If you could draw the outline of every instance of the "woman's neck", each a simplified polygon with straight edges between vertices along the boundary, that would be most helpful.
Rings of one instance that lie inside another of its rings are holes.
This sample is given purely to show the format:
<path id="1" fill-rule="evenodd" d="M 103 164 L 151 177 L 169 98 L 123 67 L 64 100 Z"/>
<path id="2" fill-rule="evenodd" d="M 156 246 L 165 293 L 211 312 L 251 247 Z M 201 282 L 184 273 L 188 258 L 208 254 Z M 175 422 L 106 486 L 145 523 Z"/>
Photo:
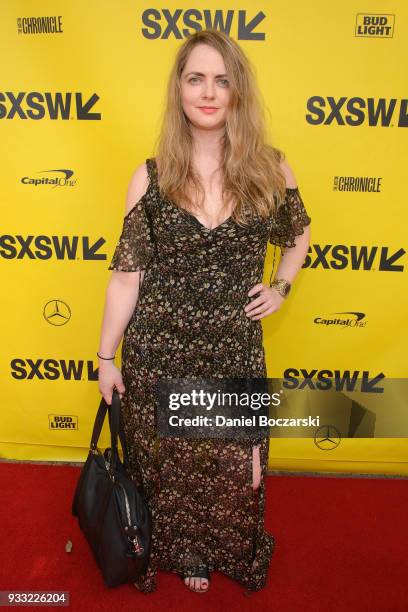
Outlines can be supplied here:
<path id="1" fill-rule="evenodd" d="M 224 135 L 224 129 L 216 130 L 203 130 L 191 126 L 191 131 L 193 139 L 192 154 L 192 158 L 194 165 L 198 166 L 202 163 L 206 164 L 210 161 L 219 164 L 221 160 L 222 148 L 222 139 Z"/>

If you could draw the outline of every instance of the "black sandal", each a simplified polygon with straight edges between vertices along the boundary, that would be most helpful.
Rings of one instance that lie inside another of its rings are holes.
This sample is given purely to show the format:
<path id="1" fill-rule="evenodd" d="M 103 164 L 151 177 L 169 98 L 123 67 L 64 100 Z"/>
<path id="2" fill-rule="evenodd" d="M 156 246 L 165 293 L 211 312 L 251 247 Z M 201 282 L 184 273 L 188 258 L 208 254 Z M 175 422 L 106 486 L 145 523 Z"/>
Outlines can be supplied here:
<path id="1" fill-rule="evenodd" d="M 184 583 L 188 588 L 194 592 L 199 593 L 204 593 L 208 591 L 210 586 L 210 574 L 206 566 L 204 566 L 194 568 L 194 574 L 191 576 L 183 574 L 182 578 Z M 208 584 L 207 588 L 202 588 L 196 589 L 185 583 L 186 578 L 190 579 L 193 578 L 202 578 L 207 580 Z"/>

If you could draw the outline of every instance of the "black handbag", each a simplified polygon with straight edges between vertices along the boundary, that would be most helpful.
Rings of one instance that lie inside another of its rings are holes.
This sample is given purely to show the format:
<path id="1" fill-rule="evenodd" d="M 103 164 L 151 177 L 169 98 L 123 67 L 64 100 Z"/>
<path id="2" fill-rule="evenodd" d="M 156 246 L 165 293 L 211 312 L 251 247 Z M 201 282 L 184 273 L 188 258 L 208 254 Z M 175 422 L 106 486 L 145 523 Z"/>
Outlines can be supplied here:
<path id="1" fill-rule="evenodd" d="M 129 465 L 119 394 L 114 388 L 111 407 L 102 398 L 95 420 L 89 453 L 80 475 L 72 502 L 72 515 L 78 517 L 79 525 L 87 539 L 107 587 L 114 587 L 127 582 L 133 582 L 146 570 L 150 555 L 151 539 L 151 514 L 143 494 L 143 487 L 134 483 L 128 475 Z M 111 436 L 111 447 L 106 449 L 103 454 L 97 447 L 100 433 L 108 410 Z M 117 445 L 119 436 L 123 453 L 123 464 L 119 457 Z"/>

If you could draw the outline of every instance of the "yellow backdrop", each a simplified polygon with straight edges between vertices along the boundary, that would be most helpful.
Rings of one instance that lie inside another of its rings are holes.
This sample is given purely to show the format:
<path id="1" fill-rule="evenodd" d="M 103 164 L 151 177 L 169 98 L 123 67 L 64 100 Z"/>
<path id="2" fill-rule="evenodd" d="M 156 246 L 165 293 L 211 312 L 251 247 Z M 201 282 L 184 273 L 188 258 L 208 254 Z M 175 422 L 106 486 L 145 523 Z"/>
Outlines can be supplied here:
<path id="1" fill-rule="evenodd" d="M 371 1 L 371 14 L 361 14 L 351 0 L 334 6 L 322 0 L 306 3 L 241 2 L 238 6 L 231 2 L 116 2 L 105 0 L 47 2 L 10 0 L 0 4 L 2 86 L 0 94 L 2 225 L 0 252 L 2 267 L 2 409 L 1 454 L 5 458 L 46 460 L 83 460 L 86 456 L 95 414 L 100 398 L 97 381 L 97 349 L 110 260 L 122 225 L 127 185 L 134 168 L 153 154 L 163 109 L 166 80 L 177 48 L 188 33 L 210 25 L 226 29 L 241 45 L 254 64 L 267 107 L 271 138 L 287 154 L 312 221 L 312 237 L 309 253 L 288 300 L 278 312 L 262 321 L 269 377 L 322 375 L 334 380 L 348 373 L 371 378 L 406 379 L 406 221 L 404 149 L 407 133 L 406 67 L 408 10 L 405 2 Z M 334 449 L 323 449 L 311 438 L 273 438 L 270 447 L 270 468 L 407 474 L 408 452 L 403 426 L 400 438 L 381 427 L 367 437 L 345 438 Z M 386 413 L 393 419 L 392 394 L 376 407 L 377 424 Z M 269 247 L 265 278 L 269 278 L 273 247 Z M 358 404 L 365 406 L 365 395 L 361 391 Z M 108 444 L 107 428 L 100 445 Z"/>

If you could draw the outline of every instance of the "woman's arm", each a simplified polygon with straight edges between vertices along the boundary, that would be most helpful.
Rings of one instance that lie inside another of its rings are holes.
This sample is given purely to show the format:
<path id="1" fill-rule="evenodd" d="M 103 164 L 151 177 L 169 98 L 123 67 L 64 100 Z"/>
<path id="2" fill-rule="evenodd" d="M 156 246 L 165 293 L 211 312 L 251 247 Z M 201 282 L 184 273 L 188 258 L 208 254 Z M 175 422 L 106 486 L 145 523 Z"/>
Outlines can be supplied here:
<path id="1" fill-rule="evenodd" d="M 294 241 L 295 246 L 283 248 L 280 260 L 275 276 L 278 279 L 284 279 L 292 284 L 303 265 L 309 248 L 311 231 L 310 224 L 303 228 L 303 234 L 296 236 Z M 274 287 L 265 286 L 261 283 L 252 287 L 247 294 L 251 298 L 259 293 L 259 297 L 252 300 L 244 308 L 247 316 L 253 320 L 258 320 L 278 310 L 285 299 Z M 286 186 L 294 189 L 297 185 L 295 176 L 290 166 L 286 160 L 281 161 L 281 167 L 286 179 Z"/>
<path id="2" fill-rule="evenodd" d="M 310 242 L 310 235 L 311 233 L 310 224 L 304 228 L 304 232 L 302 235 L 296 236 L 295 241 L 296 246 L 291 248 L 285 248 L 282 253 L 276 273 L 276 278 L 283 278 L 292 284 L 303 264 L 307 255 Z"/>
<path id="3" fill-rule="evenodd" d="M 295 247 L 289 248 L 284 248 L 280 260 L 279 265 L 275 274 L 276 278 L 283 278 L 292 284 L 297 274 L 301 268 L 305 260 L 308 250 L 310 242 L 310 224 L 304 227 L 304 233 L 295 237 Z M 286 186 L 290 188 L 294 188 L 298 185 L 292 169 L 286 159 L 279 164 L 285 176 L 286 182 Z"/>
<path id="4" fill-rule="evenodd" d="M 99 348 L 98 352 L 104 357 L 112 357 L 117 349 L 137 303 L 140 289 L 143 282 L 145 270 L 131 271 L 133 272 L 113 270 L 106 290 L 103 316 Z M 126 198 L 125 214 L 126 216 L 145 193 L 148 187 L 148 176 L 146 164 L 144 163 L 137 167 L 130 181 Z M 113 363 L 99 358 L 99 364 Z"/>
<path id="5" fill-rule="evenodd" d="M 144 271 L 132 272 L 125 272 L 113 271 L 106 290 L 103 316 L 99 348 L 98 353 L 104 357 L 113 357 L 119 345 L 123 335 L 138 301 L 139 289 L 144 275 Z M 106 360 L 99 358 L 99 364 L 106 362 Z M 140 274 L 140 280 L 136 279 Z"/>

